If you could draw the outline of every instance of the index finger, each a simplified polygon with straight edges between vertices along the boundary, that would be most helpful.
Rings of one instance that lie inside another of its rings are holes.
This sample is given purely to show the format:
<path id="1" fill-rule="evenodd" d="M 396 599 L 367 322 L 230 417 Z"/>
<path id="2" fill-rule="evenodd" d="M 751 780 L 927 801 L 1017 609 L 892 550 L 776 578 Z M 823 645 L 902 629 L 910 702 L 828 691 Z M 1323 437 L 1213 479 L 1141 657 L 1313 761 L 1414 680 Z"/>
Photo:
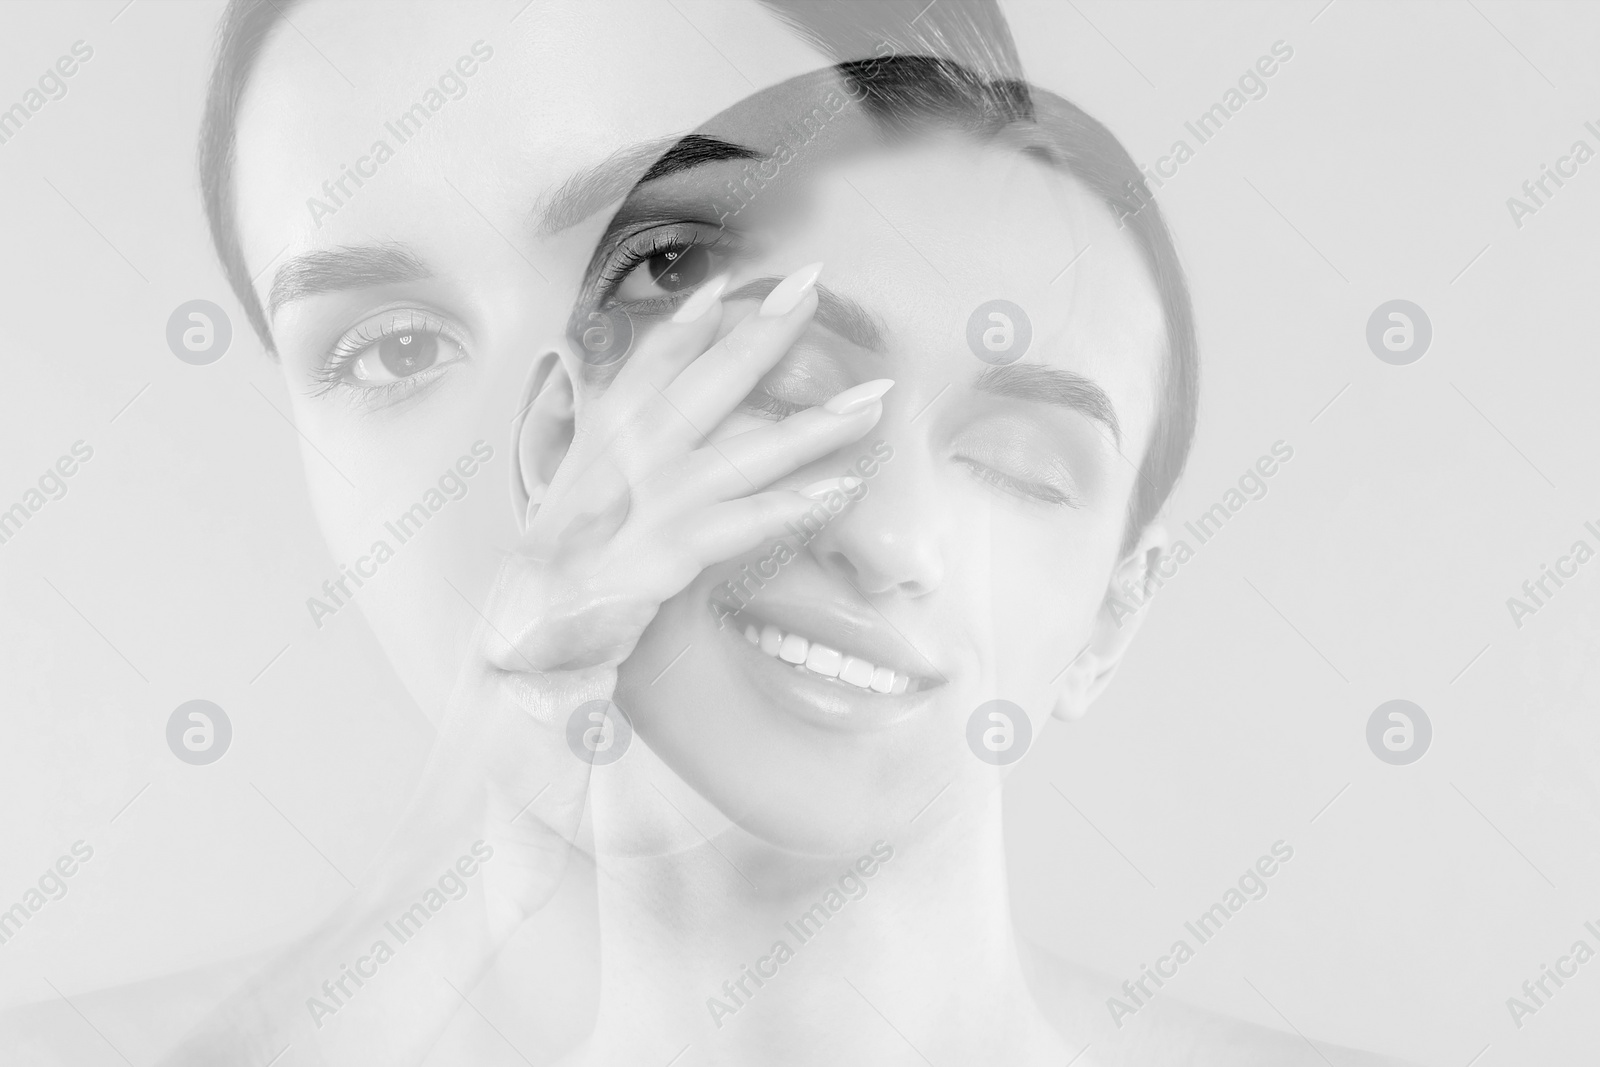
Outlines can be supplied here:
<path id="1" fill-rule="evenodd" d="M 815 262 L 789 275 L 766 297 L 757 313 L 746 317 L 732 331 L 692 362 L 661 393 L 676 418 L 664 420 L 661 443 L 686 447 L 702 440 L 746 397 L 807 329 L 817 308 L 815 285 L 823 265 Z"/>

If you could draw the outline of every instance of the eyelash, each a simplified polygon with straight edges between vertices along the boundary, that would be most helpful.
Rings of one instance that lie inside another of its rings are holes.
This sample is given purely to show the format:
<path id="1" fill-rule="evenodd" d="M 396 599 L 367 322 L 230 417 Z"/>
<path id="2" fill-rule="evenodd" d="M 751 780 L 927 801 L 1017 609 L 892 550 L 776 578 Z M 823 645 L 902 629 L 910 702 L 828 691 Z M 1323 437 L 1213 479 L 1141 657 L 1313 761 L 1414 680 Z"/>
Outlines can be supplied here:
<path id="1" fill-rule="evenodd" d="M 734 240 L 720 227 L 715 228 L 716 236 L 704 240 L 702 231 L 712 228 L 703 223 L 680 222 L 660 226 L 619 239 L 607 253 L 597 272 L 594 305 L 600 307 L 613 306 L 615 292 L 632 271 L 654 255 L 675 248 L 725 250 L 735 246 Z M 620 302 L 629 309 L 642 314 L 668 310 L 690 294 L 686 290 L 681 296 L 665 297 L 652 300 Z"/>
<path id="2" fill-rule="evenodd" d="M 747 397 L 742 405 L 747 411 L 760 413 L 778 420 L 786 419 L 790 416 L 807 409 L 805 405 L 798 405 L 782 400 L 763 389 L 759 388 Z"/>
<path id="3" fill-rule="evenodd" d="M 1008 493 L 1045 506 L 1057 507 L 1082 508 L 1082 503 L 1075 498 L 1050 487 L 1017 479 L 970 459 L 960 459 L 976 477 Z"/>
<path id="4" fill-rule="evenodd" d="M 630 310 L 642 314 L 668 311 L 693 291 L 678 296 L 641 301 L 614 302 L 613 298 L 618 288 L 634 269 L 654 255 L 675 248 L 727 248 L 734 243 L 719 226 L 713 239 L 701 239 L 700 231 L 708 227 L 690 222 L 659 226 L 618 240 L 597 272 L 593 306 L 606 307 L 622 303 Z M 1081 508 L 1083 504 L 1075 498 L 1050 487 L 1017 479 L 975 461 L 962 459 L 976 477 L 1006 493 L 1039 506 Z M 746 410 L 777 419 L 783 419 L 806 409 L 775 397 L 763 389 L 757 389 L 742 404 Z"/>
<path id="5" fill-rule="evenodd" d="M 438 364 L 416 374 L 391 382 L 352 387 L 348 370 L 354 361 L 375 344 L 401 333 L 422 333 L 453 344 L 465 353 L 466 345 L 441 317 L 413 309 L 395 309 L 373 317 L 342 337 L 328 354 L 325 364 L 311 375 L 317 384 L 310 395 L 320 398 L 341 389 L 354 389 L 363 395 L 363 401 L 378 405 L 400 399 L 437 379 L 443 370 L 458 360 Z"/>

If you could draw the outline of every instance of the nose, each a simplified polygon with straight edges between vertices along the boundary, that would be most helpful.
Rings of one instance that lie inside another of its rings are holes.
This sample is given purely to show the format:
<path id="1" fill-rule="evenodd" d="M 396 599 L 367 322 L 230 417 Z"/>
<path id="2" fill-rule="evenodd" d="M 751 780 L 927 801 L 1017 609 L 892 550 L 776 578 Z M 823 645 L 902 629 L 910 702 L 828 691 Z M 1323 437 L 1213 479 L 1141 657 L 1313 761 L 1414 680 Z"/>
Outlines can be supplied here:
<path id="1" fill-rule="evenodd" d="M 840 574 L 869 598 L 891 594 L 915 599 L 933 593 L 943 583 L 945 562 L 942 542 L 946 526 L 932 470 L 927 464 L 914 461 L 914 450 L 904 445 L 891 451 L 889 459 L 879 461 L 876 476 L 863 481 L 865 493 L 819 535 L 813 546 L 814 555 L 824 566 Z"/>

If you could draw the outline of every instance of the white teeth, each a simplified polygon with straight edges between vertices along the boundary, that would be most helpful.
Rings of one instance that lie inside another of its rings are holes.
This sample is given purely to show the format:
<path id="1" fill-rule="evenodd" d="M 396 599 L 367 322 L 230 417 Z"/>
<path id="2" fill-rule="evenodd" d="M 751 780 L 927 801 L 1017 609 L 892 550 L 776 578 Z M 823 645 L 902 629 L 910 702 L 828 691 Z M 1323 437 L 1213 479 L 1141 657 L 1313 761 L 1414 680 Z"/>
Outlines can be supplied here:
<path id="1" fill-rule="evenodd" d="M 795 664 L 803 664 L 807 657 L 810 644 L 808 640 L 796 634 L 791 633 L 784 636 L 777 654 L 780 659 Z"/>
<path id="2" fill-rule="evenodd" d="M 768 624 L 763 627 L 760 634 L 760 646 L 762 651 L 770 656 L 777 656 L 783 639 L 783 634 L 775 626 Z"/>
<path id="3" fill-rule="evenodd" d="M 875 672 L 874 665 L 869 662 L 853 657 L 845 657 L 838 676 L 843 680 L 860 688 L 869 688 Z"/>
<path id="4" fill-rule="evenodd" d="M 744 631 L 745 639 L 766 654 L 793 665 L 796 669 L 840 680 L 860 689 L 873 691 L 882 694 L 902 694 L 908 691 L 911 678 L 888 668 L 879 666 L 792 633 L 786 634 L 771 624 L 756 625 L 748 623 Z"/>
<path id="5" fill-rule="evenodd" d="M 805 659 L 805 667 L 815 673 L 830 677 L 839 677 L 843 656 L 838 651 L 817 643 L 812 643 Z"/>

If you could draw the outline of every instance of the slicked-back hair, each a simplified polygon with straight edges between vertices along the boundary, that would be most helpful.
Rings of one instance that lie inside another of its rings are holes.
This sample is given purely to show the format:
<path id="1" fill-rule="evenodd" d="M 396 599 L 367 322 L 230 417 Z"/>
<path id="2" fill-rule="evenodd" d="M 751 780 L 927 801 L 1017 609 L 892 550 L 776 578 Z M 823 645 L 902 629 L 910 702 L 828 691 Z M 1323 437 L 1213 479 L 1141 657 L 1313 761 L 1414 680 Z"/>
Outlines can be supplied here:
<path id="1" fill-rule="evenodd" d="M 197 159 L 200 186 L 211 237 L 227 280 L 267 352 L 276 353 L 270 329 L 245 262 L 237 222 L 235 169 L 238 109 L 266 42 L 296 0 L 230 0 L 219 24 L 215 56 L 202 114 Z"/>
<path id="2" fill-rule="evenodd" d="M 1185 465 L 1196 424 L 1198 401 L 1198 357 L 1192 309 L 1184 273 L 1169 231 L 1141 173 L 1113 133 L 1067 100 L 1026 83 L 1012 34 L 995 0 L 758 0 L 786 26 L 832 60 L 854 86 L 876 123 L 887 132 L 903 132 L 930 122 L 979 134 L 1023 127 L 1033 140 L 1027 151 L 1072 173 L 1115 212 L 1137 245 L 1159 293 L 1166 331 L 1156 421 L 1129 507 L 1123 552 L 1130 550 L 1164 504 Z M 267 352 L 276 354 L 270 328 L 245 262 L 238 229 L 235 176 L 238 110 L 265 44 L 297 0 L 230 0 L 219 26 L 214 64 L 203 110 L 198 153 L 199 177 L 210 234 L 228 281 Z"/>
<path id="3" fill-rule="evenodd" d="M 1020 75 L 1015 44 L 996 0 L 941 0 L 928 6 L 924 0 L 758 0 L 795 33 L 836 62 L 864 59 L 887 51 L 947 57 L 989 78 Z M 210 234 L 228 282 L 268 354 L 276 352 L 270 328 L 245 262 L 238 230 L 235 175 L 238 109 L 267 41 L 299 0 L 230 0 L 219 23 L 213 66 L 204 104 L 198 151 L 199 178 Z"/>
<path id="4" fill-rule="evenodd" d="M 1190 294 L 1178 253 L 1163 216 L 1135 162 L 1108 128 L 1066 99 L 1013 77 L 984 75 L 955 60 L 937 55 L 880 54 L 872 58 L 841 61 L 835 68 L 883 136 L 888 139 L 935 130 L 954 130 L 983 140 L 1005 136 L 1018 150 L 1079 180 L 1115 217 L 1134 243 L 1156 289 L 1163 313 L 1165 349 L 1159 361 L 1155 421 L 1130 501 L 1122 546 L 1124 555 L 1133 549 L 1144 530 L 1159 514 L 1185 466 L 1197 423 L 1199 379 L 1198 347 Z"/>

